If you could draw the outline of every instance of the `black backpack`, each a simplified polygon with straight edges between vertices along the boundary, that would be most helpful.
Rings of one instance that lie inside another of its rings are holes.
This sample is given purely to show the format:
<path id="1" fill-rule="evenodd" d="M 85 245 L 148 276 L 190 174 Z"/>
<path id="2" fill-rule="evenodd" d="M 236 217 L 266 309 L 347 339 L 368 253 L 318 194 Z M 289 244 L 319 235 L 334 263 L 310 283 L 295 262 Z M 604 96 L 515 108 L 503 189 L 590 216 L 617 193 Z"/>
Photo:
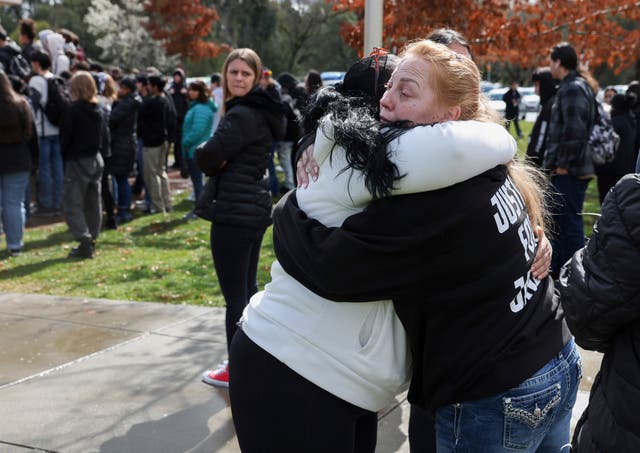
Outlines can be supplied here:
<path id="1" fill-rule="evenodd" d="M 49 78 L 45 78 L 47 85 L 47 101 L 43 107 L 41 101 L 42 94 L 34 90 L 31 91 L 31 97 L 34 108 L 42 110 L 49 122 L 55 126 L 59 126 L 65 110 L 70 107 L 72 101 L 68 87 L 62 78 L 56 76 Z"/>
<path id="2" fill-rule="evenodd" d="M 10 74 L 13 74 L 19 77 L 23 80 L 27 80 L 31 72 L 31 67 L 28 61 L 24 57 L 21 53 L 13 55 L 10 61 L 8 70 Z"/>

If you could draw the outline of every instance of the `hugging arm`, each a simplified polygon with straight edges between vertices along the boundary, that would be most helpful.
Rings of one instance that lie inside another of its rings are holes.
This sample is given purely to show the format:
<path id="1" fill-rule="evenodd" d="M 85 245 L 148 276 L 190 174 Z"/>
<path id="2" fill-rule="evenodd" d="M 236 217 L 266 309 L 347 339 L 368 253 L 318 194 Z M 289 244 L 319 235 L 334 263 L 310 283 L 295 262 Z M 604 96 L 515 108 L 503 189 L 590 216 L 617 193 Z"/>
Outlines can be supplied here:
<path id="1" fill-rule="evenodd" d="M 427 221 L 431 211 L 426 204 L 436 200 L 427 193 L 382 199 L 373 203 L 367 211 L 348 218 L 341 228 L 328 228 L 316 220 L 309 218 L 297 205 L 294 191 L 279 202 L 274 212 L 274 246 L 278 260 L 289 274 L 315 293 L 335 301 L 367 301 L 393 298 L 405 294 L 412 294 L 429 282 L 428 261 L 425 256 L 426 249 L 437 255 L 446 246 L 442 231 L 437 223 Z M 411 221 L 393 224 L 393 231 L 389 231 L 389 219 L 402 217 L 406 219 L 409 212 Z M 418 205 L 427 209 L 415 209 Z"/>

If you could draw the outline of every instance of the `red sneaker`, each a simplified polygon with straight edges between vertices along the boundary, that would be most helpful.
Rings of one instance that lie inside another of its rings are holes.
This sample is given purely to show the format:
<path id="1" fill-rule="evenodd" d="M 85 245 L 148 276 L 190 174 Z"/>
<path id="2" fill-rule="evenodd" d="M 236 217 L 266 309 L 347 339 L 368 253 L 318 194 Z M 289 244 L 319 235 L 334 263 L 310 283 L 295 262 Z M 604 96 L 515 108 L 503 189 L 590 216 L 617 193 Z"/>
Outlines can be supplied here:
<path id="1" fill-rule="evenodd" d="M 229 384 L 229 368 L 228 361 L 226 360 L 215 370 L 208 370 L 203 373 L 202 377 L 202 381 L 207 384 L 215 386 L 228 388 Z"/>

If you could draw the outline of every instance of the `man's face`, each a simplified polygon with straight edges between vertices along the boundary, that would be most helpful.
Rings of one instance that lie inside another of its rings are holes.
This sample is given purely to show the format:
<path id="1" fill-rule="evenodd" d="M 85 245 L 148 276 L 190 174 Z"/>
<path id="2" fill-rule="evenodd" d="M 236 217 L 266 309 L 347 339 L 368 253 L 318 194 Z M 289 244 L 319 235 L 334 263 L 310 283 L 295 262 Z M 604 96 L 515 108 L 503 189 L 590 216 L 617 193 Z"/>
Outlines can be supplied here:
<path id="1" fill-rule="evenodd" d="M 560 79 L 561 77 L 560 70 L 561 66 L 560 64 L 560 60 L 554 60 L 550 57 L 549 61 L 550 61 L 549 67 L 553 78 L 556 79 Z"/>

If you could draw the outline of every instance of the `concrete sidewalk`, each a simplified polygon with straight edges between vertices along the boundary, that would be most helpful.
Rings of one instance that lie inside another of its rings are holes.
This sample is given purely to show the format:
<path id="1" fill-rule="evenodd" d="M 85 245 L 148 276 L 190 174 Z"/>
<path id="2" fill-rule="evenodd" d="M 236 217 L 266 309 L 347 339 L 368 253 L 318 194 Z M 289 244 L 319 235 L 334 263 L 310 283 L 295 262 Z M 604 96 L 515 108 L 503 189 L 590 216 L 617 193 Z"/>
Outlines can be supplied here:
<path id="1" fill-rule="evenodd" d="M 117 453 L 238 452 L 226 390 L 213 388 L 200 382 L 200 372 L 225 358 L 224 311 L 220 309 L 178 305 L 0 293 L 0 453 L 37 451 L 54 452 L 112 452 Z M 379 420 L 378 453 L 408 452 L 407 429 L 409 410 L 406 400 L 401 397 L 382 413 Z M 599 356 L 585 357 L 591 362 L 574 415 L 582 413 L 591 379 L 599 364 Z"/>

